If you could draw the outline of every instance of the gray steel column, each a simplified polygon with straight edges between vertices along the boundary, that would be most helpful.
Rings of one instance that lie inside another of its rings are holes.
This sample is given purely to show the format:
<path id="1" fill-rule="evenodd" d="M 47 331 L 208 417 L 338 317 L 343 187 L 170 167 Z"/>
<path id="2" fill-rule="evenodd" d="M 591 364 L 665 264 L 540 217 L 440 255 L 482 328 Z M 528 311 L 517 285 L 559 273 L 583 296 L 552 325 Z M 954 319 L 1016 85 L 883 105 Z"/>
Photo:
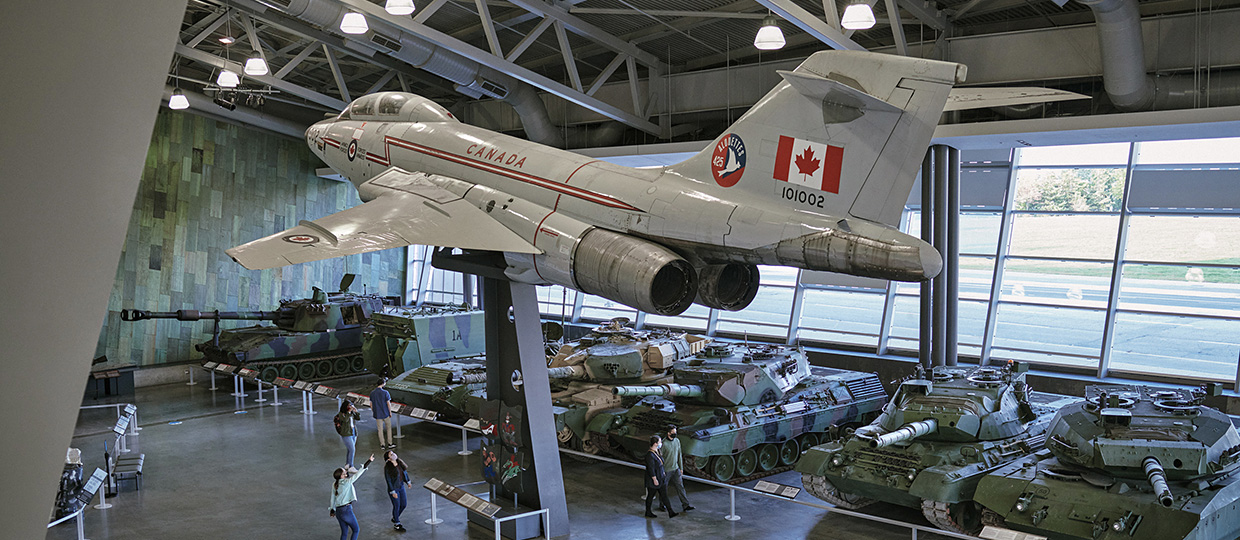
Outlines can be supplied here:
<path id="1" fill-rule="evenodd" d="M 920 283 L 919 316 L 919 361 L 924 368 L 932 368 L 931 348 L 933 339 L 932 330 L 932 300 L 933 280 L 924 280 Z M 921 183 L 921 209 L 920 220 L 922 240 L 933 244 L 933 225 L 932 216 L 934 212 L 933 199 L 934 171 L 933 152 L 928 148 L 922 164 Z"/>
<path id="2" fill-rule="evenodd" d="M 1135 165 L 1135 157 L 1138 151 L 1138 143 L 1130 143 L 1130 150 L 1127 167 L 1125 172 L 1115 253 L 1113 259 L 1113 266 L 1101 344 L 1097 378 L 1103 378 L 1108 376 L 1118 301 L 1122 284 L 1122 276 L 1124 256 L 1126 249 L 1130 213 L 1128 207 L 1132 178 Z"/>
<path id="3" fill-rule="evenodd" d="M 490 399 L 499 399 L 507 405 L 522 405 L 525 412 L 521 429 L 531 459 L 522 484 L 536 487 L 533 493 L 526 491 L 520 495 L 520 503 L 529 507 L 549 509 L 551 531 L 544 531 L 547 538 L 563 536 L 569 534 L 569 524 L 546 366 L 536 291 L 533 285 L 502 281 L 491 277 L 479 276 L 483 279 L 482 290 L 486 324 L 487 392 Z M 521 385 L 513 385 L 515 372 L 520 374 Z"/>
<path id="4" fill-rule="evenodd" d="M 945 321 L 945 349 L 946 365 L 956 366 L 958 358 L 959 281 L 960 235 L 959 215 L 960 211 L 960 150 L 953 147 L 947 147 L 947 162 L 948 174 L 946 180 L 947 202 L 946 207 L 941 210 L 947 217 L 946 248 L 943 255 L 946 286 Z"/>
<path id="5" fill-rule="evenodd" d="M 946 322 L 947 316 L 946 305 L 947 291 L 946 287 L 947 269 L 955 262 L 948 259 L 945 252 L 947 241 L 948 213 L 947 209 L 948 199 L 947 193 L 948 157 L 947 147 L 943 145 L 935 145 L 930 148 L 934 154 L 934 219 L 933 244 L 943 257 L 944 269 L 933 279 L 932 316 L 932 361 L 934 366 L 947 365 L 946 346 Z"/>

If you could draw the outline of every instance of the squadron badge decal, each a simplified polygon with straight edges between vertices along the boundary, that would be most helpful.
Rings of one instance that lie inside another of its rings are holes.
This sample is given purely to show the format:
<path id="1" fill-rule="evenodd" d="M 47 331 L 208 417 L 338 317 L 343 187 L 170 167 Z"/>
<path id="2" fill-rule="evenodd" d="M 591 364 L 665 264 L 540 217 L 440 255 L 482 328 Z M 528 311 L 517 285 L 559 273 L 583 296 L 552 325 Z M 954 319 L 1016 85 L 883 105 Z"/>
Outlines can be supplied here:
<path id="1" fill-rule="evenodd" d="M 731 187 L 741 180 L 747 161 L 744 143 L 738 135 L 730 133 L 721 138 L 714 150 L 711 161 L 711 170 L 714 178 L 721 187 Z"/>

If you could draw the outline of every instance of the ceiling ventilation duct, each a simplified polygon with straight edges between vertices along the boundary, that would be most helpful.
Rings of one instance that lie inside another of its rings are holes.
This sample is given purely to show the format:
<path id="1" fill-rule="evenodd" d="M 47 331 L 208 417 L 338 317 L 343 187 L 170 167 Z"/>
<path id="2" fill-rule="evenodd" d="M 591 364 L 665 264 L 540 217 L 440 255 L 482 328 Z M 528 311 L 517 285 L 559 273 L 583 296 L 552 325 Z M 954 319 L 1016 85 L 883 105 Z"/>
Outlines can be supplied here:
<path id="1" fill-rule="evenodd" d="M 456 52 L 409 33 L 382 20 L 373 20 L 369 38 L 362 36 L 345 38 L 356 39 L 373 48 L 377 48 L 402 61 L 455 83 L 459 92 L 475 97 L 487 96 L 510 103 L 520 117 L 528 139 L 533 141 L 562 148 L 565 143 L 558 129 L 551 123 L 547 110 L 538 93 L 533 87 L 502 72 L 480 64 Z M 284 1 L 274 4 L 281 10 L 298 19 L 324 28 L 333 29 L 350 9 L 332 0 L 289 0 L 287 7 L 280 6 Z M 383 32 L 376 37 L 378 27 L 383 27 Z"/>

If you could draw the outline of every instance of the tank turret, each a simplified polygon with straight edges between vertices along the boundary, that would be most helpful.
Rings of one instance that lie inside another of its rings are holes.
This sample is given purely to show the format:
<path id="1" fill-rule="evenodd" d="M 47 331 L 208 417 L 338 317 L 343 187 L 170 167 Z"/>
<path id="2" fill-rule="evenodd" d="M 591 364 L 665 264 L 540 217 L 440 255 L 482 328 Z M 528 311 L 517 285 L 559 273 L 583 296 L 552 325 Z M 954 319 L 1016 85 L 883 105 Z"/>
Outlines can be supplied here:
<path id="1" fill-rule="evenodd" d="M 355 276 L 346 273 L 338 292 L 328 293 L 315 286 L 310 298 L 281 301 L 278 309 L 273 311 L 213 311 L 185 309 L 165 312 L 126 309 L 121 311 L 121 319 L 129 322 L 156 319 L 173 319 L 187 322 L 210 320 L 215 322 L 211 340 L 195 345 L 195 349 L 204 354 L 203 361 L 242 366 L 260 371 L 258 377 L 269 382 L 280 376 L 289 379 L 316 380 L 361 373 L 365 368 L 361 353 L 362 330 L 372 316 L 384 309 L 384 299 L 376 295 L 351 293 L 348 289 Z M 220 320 L 271 321 L 275 326 L 260 325 L 220 330 Z"/>
<path id="2" fill-rule="evenodd" d="M 997 367 L 936 367 L 929 373 L 919 368 L 913 376 L 902 383 L 876 420 L 847 437 L 811 449 L 796 469 L 803 473 L 803 484 L 813 495 L 844 508 L 855 509 L 877 500 L 917 508 L 936 526 L 956 532 L 976 534 L 981 528 L 981 508 L 972 501 L 973 488 L 990 466 L 1033 453 L 1043 447 L 1047 428 L 1056 408 L 1072 400 L 1061 396 L 1034 396 L 1025 381 L 1027 366 L 1020 362 Z"/>
<path id="3" fill-rule="evenodd" d="M 477 356 L 485 353 L 484 311 L 464 306 L 421 306 L 416 308 L 404 307 L 389 308 L 372 316 L 370 325 L 363 334 L 363 352 L 367 370 L 391 378 L 424 365 L 455 359 Z"/>
<path id="4" fill-rule="evenodd" d="M 811 368 L 802 350 L 779 346 L 753 347 L 715 344 L 704 348 L 699 355 L 675 365 L 670 383 L 616 386 L 611 392 L 624 405 L 599 413 L 587 427 L 595 446 L 618 456 L 636 459 L 643 457 L 651 434 L 665 434 L 668 425 L 677 425 L 687 472 L 725 482 L 739 482 L 787 470 L 800 458 L 802 449 L 813 445 L 843 425 L 857 426 L 875 417 L 885 397 L 875 375 L 824 368 Z"/>
<path id="5" fill-rule="evenodd" d="M 1232 539 L 1240 536 L 1240 435 L 1227 415 L 1203 404 L 1208 395 L 1218 393 L 1217 385 L 1206 389 L 1159 388 L 1140 386 L 1088 386 L 1084 400 L 1061 408 L 1051 425 L 1045 451 L 991 472 L 979 485 L 975 499 L 1005 520 L 1007 527 L 1054 538 L 1175 539 Z"/>

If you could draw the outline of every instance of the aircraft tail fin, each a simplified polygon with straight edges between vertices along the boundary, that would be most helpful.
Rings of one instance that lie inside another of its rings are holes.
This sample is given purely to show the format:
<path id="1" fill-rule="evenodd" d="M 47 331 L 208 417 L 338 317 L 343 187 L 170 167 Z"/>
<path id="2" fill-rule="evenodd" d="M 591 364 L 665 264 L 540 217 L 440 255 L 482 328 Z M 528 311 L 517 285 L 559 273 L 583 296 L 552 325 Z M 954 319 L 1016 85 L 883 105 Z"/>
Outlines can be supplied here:
<path id="1" fill-rule="evenodd" d="M 924 154 L 953 85 L 963 81 L 966 68 L 960 64 L 857 51 L 824 51 L 813 54 L 793 71 L 779 71 L 783 80 L 705 150 L 673 168 L 695 178 L 713 178 L 719 189 L 751 191 L 758 198 L 774 198 L 788 204 L 809 204 L 808 209 L 895 225 L 911 189 Z"/>

